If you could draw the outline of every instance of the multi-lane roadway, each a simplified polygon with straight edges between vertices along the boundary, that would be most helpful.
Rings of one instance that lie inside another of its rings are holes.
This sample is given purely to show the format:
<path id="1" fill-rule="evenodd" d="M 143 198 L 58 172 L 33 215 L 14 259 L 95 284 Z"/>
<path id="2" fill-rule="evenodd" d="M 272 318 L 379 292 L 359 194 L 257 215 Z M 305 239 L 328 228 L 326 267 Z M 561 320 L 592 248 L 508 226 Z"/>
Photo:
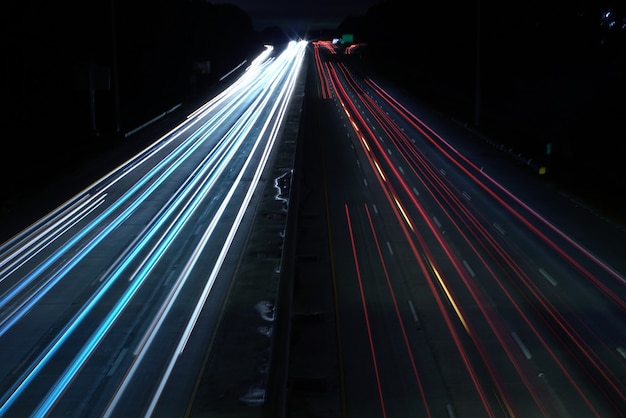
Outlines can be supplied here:
<path id="1" fill-rule="evenodd" d="M 215 296 L 215 288 L 227 289 L 235 262 L 226 263 L 227 256 L 240 253 L 264 184 L 275 179 L 266 179 L 299 74 L 306 43 L 293 43 L 278 52 L 269 47 L 247 67 L 238 80 L 145 150 L 135 156 L 2 245 L 0 253 L 0 416 L 181 416 L 189 408 L 212 332 L 217 325 L 225 290 Z"/>
<path id="2" fill-rule="evenodd" d="M 327 42 L 313 43 L 316 78 L 315 88 L 309 87 L 309 107 L 317 112 L 319 128 L 307 140 L 316 141 L 317 163 L 309 159 L 309 171 L 315 171 L 324 204 L 318 213 L 306 207 L 308 219 L 318 215 L 326 223 L 328 244 L 316 251 L 303 242 L 301 265 L 319 264 L 316 285 L 325 287 L 333 303 L 320 304 L 319 322 L 333 322 L 337 333 L 326 342 L 337 346 L 326 354 L 337 366 L 337 372 L 307 370 L 302 362 L 294 362 L 293 401 L 296 408 L 307 408 L 307 397 L 319 399 L 318 407 L 335 404 L 337 416 L 380 417 L 435 416 L 466 417 L 608 417 L 621 416 L 626 409 L 626 281 L 623 260 L 624 230 L 586 211 L 538 179 L 539 175 L 522 170 L 450 121 L 433 112 L 419 113 L 420 106 L 396 95 L 359 71 L 358 58 L 350 59 L 350 49 Z M 324 333 L 305 323 L 300 332 Z M 313 386 L 314 377 L 324 377 L 326 385 Z M 302 183 L 310 188 L 315 179 L 311 175 Z M 335 391 L 336 398 L 319 393 Z M 296 343 L 293 350 L 307 350 Z"/>
<path id="3" fill-rule="evenodd" d="M 326 42 L 301 42 L 280 51 L 268 51 L 250 64 L 239 79 L 167 134 L 0 247 L 0 416 L 210 416 L 499 417 L 621 417 L 626 406 L 625 231 L 564 197 L 533 174 L 514 165 L 459 126 L 361 72 L 352 49 Z M 286 116 L 296 83 L 307 80 L 295 168 L 288 159 L 274 179 L 268 171 L 284 133 Z M 240 255 L 253 242 L 253 258 L 272 268 L 260 273 L 257 263 L 236 286 L 231 280 L 242 267 Z M 289 211 L 291 221 L 266 235 L 251 234 L 254 217 L 261 213 L 261 229 Z M 266 197 L 268 183 L 279 212 L 259 210 L 259 201 Z M 266 358 L 261 366 L 249 360 L 254 356 Z M 280 195 L 290 190 L 297 204 Z M 294 258 L 280 263 L 280 252 Z M 247 336 L 238 331 L 253 323 Z M 255 281 L 259 272 L 267 282 Z"/>

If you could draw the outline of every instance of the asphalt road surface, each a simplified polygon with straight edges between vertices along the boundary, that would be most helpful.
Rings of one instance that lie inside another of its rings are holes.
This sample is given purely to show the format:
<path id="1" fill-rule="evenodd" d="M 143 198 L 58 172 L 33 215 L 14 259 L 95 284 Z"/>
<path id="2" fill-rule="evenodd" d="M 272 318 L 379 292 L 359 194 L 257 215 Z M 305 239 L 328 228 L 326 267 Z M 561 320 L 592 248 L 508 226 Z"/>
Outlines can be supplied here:
<path id="1" fill-rule="evenodd" d="M 231 280 L 215 287 L 225 302 L 208 306 L 197 322 L 207 328 L 206 336 L 181 361 L 155 416 L 240 417 L 573 416 L 620 416 L 624 403 L 625 364 L 624 291 L 626 228 L 597 215 L 471 131 L 380 80 L 371 80 L 344 50 L 309 44 L 305 63 L 283 126 L 279 145 L 259 191 L 256 215 L 247 219 L 247 232 L 237 242 L 238 253 L 225 260 Z M 111 363 L 113 376 L 126 360 L 122 349 Z M 137 304 L 135 312 L 154 310 L 154 304 Z M 168 329 L 181 328 L 175 316 Z M 187 408 L 177 407 L 184 392 Z M 167 351 L 152 353 L 154 362 Z M 189 299 L 201 290 L 189 289 Z M 184 304 L 171 308 L 185 312 Z M 164 370 L 156 367 L 154 379 Z M 74 289 L 59 289 L 59 295 Z"/>
<path id="2" fill-rule="evenodd" d="M 319 44 L 319 54 L 309 67 L 301 133 L 301 179 L 297 184 L 300 197 L 296 253 L 288 394 L 288 416 L 619 416 L 624 407 L 624 253 L 624 228 L 598 216 L 458 124 L 394 90 L 369 79 L 342 50 Z"/>

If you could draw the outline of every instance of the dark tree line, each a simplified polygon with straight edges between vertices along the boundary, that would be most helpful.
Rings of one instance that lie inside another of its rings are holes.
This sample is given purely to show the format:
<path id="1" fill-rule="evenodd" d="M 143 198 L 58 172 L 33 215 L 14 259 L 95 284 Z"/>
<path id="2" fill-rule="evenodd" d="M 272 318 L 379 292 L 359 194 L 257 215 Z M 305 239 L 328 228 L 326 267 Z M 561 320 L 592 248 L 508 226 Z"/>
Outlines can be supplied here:
<path id="1" fill-rule="evenodd" d="M 363 16 L 347 17 L 335 32 L 355 34 L 355 42 L 367 42 L 360 58 L 372 68 L 461 120 L 477 123 L 483 131 L 535 159 L 545 158 L 546 143 L 551 144 L 554 173 L 563 172 L 574 181 L 584 181 L 594 173 L 626 182 L 620 167 L 624 149 L 622 118 L 626 91 L 626 11 L 621 4 L 591 0 L 534 0 L 513 4 L 484 0 L 405 1 L 383 0 Z M 33 185 L 72 165 L 95 148 L 114 146 L 121 135 L 181 102 L 203 92 L 237 64 L 259 51 L 264 43 L 284 42 L 284 33 L 278 27 L 256 34 L 249 17 L 237 7 L 196 0 L 104 0 L 53 2 L 38 0 L 27 2 L 13 0 L 3 4 L 0 78 L 4 111 L 0 113 L 0 127 L 3 137 L 0 180 L 2 199 L 26 185 Z"/>
<path id="2" fill-rule="evenodd" d="M 626 185 L 626 176 L 620 169 L 625 150 L 622 120 L 626 90 L 626 11 L 619 2 L 549 0 L 510 3 L 487 0 L 459 1 L 452 0 L 411 2 L 386 0 L 371 8 L 365 16 L 346 19 L 339 28 L 341 32 L 354 32 L 356 42 L 366 42 L 361 58 L 378 71 L 401 83 L 402 87 L 433 103 L 459 119 L 476 124 L 497 140 L 537 160 L 550 158 L 554 175 L 562 174 L 573 182 L 585 182 L 596 175 Z M 546 155 L 546 144 L 551 144 L 551 156 Z"/>
<path id="3" fill-rule="evenodd" d="M 0 118 L 3 139 L 1 193 L 4 200 L 8 194 L 19 193 L 20 188 L 51 177 L 79 161 L 85 154 L 102 147 L 110 147 L 121 140 L 120 136 L 180 103 L 201 93 L 221 76 L 263 47 L 264 34 L 255 33 L 249 16 L 236 7 L 195 0 L 131 0 L 100 0 L 55 2 L 36 0 L 27 2 L 13 1 L 3 5 L 0 78 L 2 85 L 3 111 Z"/>

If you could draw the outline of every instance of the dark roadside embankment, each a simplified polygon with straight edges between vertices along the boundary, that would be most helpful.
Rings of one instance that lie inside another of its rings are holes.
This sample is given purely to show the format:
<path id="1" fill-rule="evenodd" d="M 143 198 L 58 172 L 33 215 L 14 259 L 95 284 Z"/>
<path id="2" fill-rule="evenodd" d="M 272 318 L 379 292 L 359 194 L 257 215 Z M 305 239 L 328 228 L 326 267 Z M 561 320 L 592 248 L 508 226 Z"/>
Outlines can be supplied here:
<path id="1" fill-rule="evenodd" d="M 599 216 L 626 229 L 626 172 L 623 168 L 623 160 L 626 155 L 626 142 L 622 140 L 623 132 L 617 113 L 623 105 L 614 103 L 612 97 L 626 95 L 626 82 L 615 80 L 615 68 L 623 68 L 623 63 L 599 62 L 595 65 L 582 62 L 570 69 L 567 77 L 553 76 L 538 80 L 510 80 L 502 82 L 518 84 L 514 96 L 510 91 L 501 95 L 485 89 L 477 111 L 474 91 L 466 86 L 456 86 L 443 80 L 434 80 L 425 84 L 414 83 L 406 71 L 369 61 L 366 53 L 349 58 L 364 72 L 372 77 L 388 80 L 396 89 L 423 102 L 472 132 L 476 138 L 488 144 L 499 154 L 534 174 L 547 184 Z M 597 86 L 580 84 L 586 77 L 597 81 Z M 561 70 L 553 69 L 550 74 L 559 74 Z"/>
<path id="2" fill-rule="evenodd" d="M 177 102 L 152 103 L 149 112 L 144 110 L 126 121 L 127 129 L 121 129 L 118 133 L 110 131 L 76 133 L 74 129 L 68 128 L 67 132 L 39 134 L 43 128 L 39 126 L 34 130 L 28 126 L 12 127 L 3 133 L 12 141 L 23 142 L 19 147 L 12 147 L 1 157 L 2 167 L 0 174 L 0 244 L 5 242 L 67 201 L 119 166 L 149 147 L 171 129 L 184 121 L 188 115 L 217 95 L 236 79 L 246 65 L 242 65 L 229 71 L 228 76 L 198 85 L 198 88 Z M 71 117 L 66 121 L 71 124 Z"/>

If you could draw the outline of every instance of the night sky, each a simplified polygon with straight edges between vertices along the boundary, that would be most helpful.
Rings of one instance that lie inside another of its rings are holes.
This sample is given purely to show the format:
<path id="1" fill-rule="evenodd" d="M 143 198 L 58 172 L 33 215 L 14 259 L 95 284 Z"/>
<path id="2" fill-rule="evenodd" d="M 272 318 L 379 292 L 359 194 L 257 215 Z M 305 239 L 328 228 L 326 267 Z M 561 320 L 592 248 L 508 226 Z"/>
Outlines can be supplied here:
<path id="1" fill-rule="evenodd" d="M 230 3 L 242 9 L 251 17 L 255 29 L 261 30 L 267 27 L 276 26 L 282 27 L 287 31 L 301 32 L 306 31 L 316 31 L 322 29 L 334 29 L 346 18 L 350 16 L 363 16 L 371 6 L 379 2 L 378 0 L 250 0 L 234 0 L 232 1 L 216 1 L 215 4 Z"/>

